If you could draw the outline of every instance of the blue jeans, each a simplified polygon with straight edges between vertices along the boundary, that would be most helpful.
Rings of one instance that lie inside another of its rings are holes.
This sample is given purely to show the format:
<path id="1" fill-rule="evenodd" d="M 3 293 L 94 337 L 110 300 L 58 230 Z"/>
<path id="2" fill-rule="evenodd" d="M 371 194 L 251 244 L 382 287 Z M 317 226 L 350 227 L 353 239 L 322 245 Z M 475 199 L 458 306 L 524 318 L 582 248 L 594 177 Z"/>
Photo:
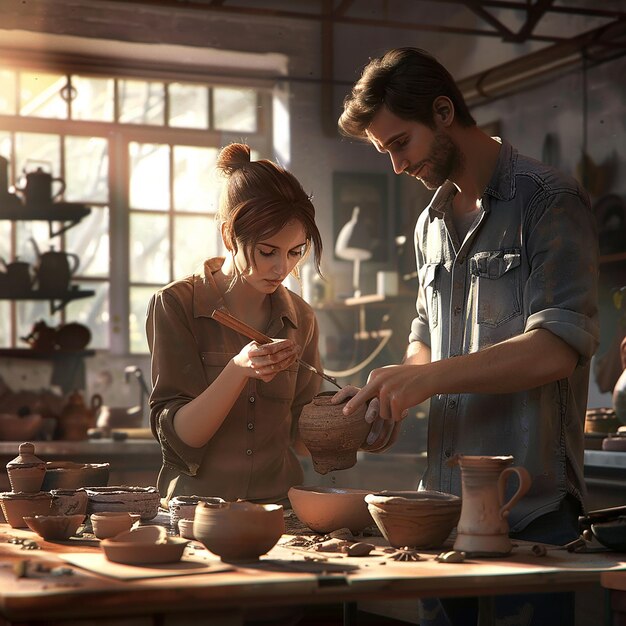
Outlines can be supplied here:
<path id="1" fill-rule="evenodd" d="M 505 595 L 495 597 L 495 611 L 496 623 L 530 626 L 573 626 L 575 622 L 575 595 L 572 591 L 565 593 L 552 593 Z M 580 504 L 573 496 L 567 495 L 558 510 L 539 517 L 518 533 L 511 533 L 510 538 L 559 545 L 563 545 L 579 538 L 578 517 L 582 512 Z M 478 619 L 478 600 L 474 598 L 428 598 L 422 600 L 422 618 L 419 626 L 476 626 Z"/>

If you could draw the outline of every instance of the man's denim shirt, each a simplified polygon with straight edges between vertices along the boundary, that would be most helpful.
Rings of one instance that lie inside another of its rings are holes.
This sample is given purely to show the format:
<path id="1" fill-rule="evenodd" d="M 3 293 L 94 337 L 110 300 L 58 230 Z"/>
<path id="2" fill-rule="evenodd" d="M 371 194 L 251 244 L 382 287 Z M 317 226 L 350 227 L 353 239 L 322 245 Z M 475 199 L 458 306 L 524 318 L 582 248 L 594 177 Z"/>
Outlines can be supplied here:
<path id="1" fill-rule="evenodd" d="M 409 340 L 419 340 L 430 347 L 433 361 L 476 351 L 533 329 L 545 328 L 572 346 L 580 355 L 576 369 L 569 378 L 521 392 L 506 394 L 458 394 L 438 395 L 431 397 L 428 440 L 428 467 L 422 481 L 422 487 L 461 495 L 460 469 L 448 466 L 447 461 L 456 454 L 513 455 L 515 464 L 527 467 L 533 480 L 531 490 L 512 510 L 509 520 L 511 531 L 519 531 L 538 516 L 557 509 L 566 492 L 584 502 L 583 456 L 584 452 L 584 422 L 587 400 L 590 359 L 598 345 L 597 283 L 598 259 L 596 226 L 587 195 L 575 180 L 535 160 L 520 155 L 506 142 L 502 142 L 498 163 L 482 199 L 482 208 L 464 240 L 459 243 L 450 215 L 452 199 L 457 190 L 449 181 L 441 187 L 418 220 L 415 237 L 419 282 L 417 309 Z M 517 488 L 516 479 L 509 480 L 507 497 Z M 537 354 L 537 360 L 551 357 L 547 354 Z"/>

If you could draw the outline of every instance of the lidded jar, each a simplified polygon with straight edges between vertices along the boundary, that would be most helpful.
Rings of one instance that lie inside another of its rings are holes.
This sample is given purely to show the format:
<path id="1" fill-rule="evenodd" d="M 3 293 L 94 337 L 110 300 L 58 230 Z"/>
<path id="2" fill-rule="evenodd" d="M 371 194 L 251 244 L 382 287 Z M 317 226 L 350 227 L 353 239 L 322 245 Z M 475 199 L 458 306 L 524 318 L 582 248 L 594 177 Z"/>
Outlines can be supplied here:
<path id="1" fill-rule="evenodd" d="M 8 463 L 6 466 L 11 486 L 13 492 L 20 492 L 35 493 L 40 491 L 45 476 L 46 468 L 45 462 L 35 456 L 35 447 L 33 443 L 29 442 L 25 442 L 19 445 L 19 455 Z"/>

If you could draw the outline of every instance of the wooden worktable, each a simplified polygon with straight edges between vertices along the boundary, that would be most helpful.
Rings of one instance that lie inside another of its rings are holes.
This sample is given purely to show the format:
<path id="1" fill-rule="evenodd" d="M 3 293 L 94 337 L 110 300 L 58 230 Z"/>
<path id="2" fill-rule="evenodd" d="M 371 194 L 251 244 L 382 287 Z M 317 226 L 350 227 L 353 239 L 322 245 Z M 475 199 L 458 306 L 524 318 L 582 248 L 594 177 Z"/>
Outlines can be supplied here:
<path id="1" fill-rule="evenodd" d="M 372 556 L 358 558 L 329 553 L 316 553 L 281 545 L 292 537 L 285 535 L 274 549 L 257 563 L 225 569 L 218 559 L 194 541 L 191 558 L 199 559 L 210 569 L 206 573 L 120 581 L 106 575 L 106 561 L 100 574 L 70 565 L 73 574 L 56 576 L 48 572 L 39 572 L 25 578 L 17 578 L 14 569 L 16 563 L 28 558 L 31 571 L 39 562 L 48 567 L 68 566 L 62 555 L 69 553 L 100 555 L 97 540 L 58 542 L 46 542 L 28 530 L 15 529 L 0 524 L 0 614 L 9 624 L 18 622 L 71 624 L 72 620 L 87 619 L 104 624 L 123 617 L 157 616 L 160 624 L 205 623 L 218 624 L 240 624 L 245 608 L 299 606 L 321 603 L 333 604 L 361 600 L 447 596 L 490 596 L 508 593 L 540 592 L 579 589 L 590 584 L 599 585 L 601 572 L 626 570 L 626 555 L 607 552 L 580 554 L 551 549 L 543 558 L 533 555 L 530 544 L 520 544 L 506 559 L 476 559 L 457 564 L 435 562 L 433 552 L 421 552 L 424 560 L 416 562 L 396 562 L 383 552 L 384 539 L 373 539 L 380 547 Z M 35 539 L 42 549 L 30 551 L 6 542 L 11 537 Z M 320 557 L 322 561 L 305 560 Z"/>

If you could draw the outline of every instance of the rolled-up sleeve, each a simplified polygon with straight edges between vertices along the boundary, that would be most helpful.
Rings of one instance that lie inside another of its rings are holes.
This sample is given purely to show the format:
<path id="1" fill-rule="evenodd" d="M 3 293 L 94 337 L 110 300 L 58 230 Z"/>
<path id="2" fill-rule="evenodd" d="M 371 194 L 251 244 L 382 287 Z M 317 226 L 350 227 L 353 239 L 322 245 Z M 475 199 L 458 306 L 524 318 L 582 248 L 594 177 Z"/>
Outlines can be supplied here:
<path id="1" fill-rule="evenodd" d="M 529 213 L 528 237 L 525 243 L 531 269 L 530 276 L 526 282 L 524 300 L 528 306 L 525 331 L 541 328 L 545 328 L 563 340 L 580 354 L 580 364 L 586 363 L 597 349 L 599 338 L 598 311 L 597 307 L 598 255 L 596 224 L 586 196 L 576 190 L 566 189 L 540 195 Z"/>

